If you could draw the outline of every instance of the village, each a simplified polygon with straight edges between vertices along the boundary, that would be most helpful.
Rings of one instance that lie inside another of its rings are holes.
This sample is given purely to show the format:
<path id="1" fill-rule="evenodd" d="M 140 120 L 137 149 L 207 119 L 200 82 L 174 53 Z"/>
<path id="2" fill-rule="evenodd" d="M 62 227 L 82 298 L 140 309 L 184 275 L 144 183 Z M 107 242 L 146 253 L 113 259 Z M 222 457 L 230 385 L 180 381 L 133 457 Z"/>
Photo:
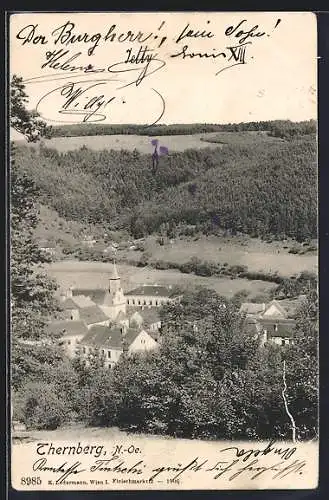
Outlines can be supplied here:
<path id="1" fill-rule="evenodd" d="M 113 368 L 124 351 L 130 354 L 157 349 L 161 341 L 161 319 L 159 313 L 162 305 L 179 302 L 181 297 L 174 287 L 161 285 L 142 285 L 128 291 L 124 292 L 121 284 L 121 280 L 117 265 L 114 261 L 112 274 L 109 278 L 108 290 L 97 287 L 92 289 L 70 288 L 60 294 L 60 305 L 63 312 L 64 319 L 54 321 L 49 324 L 49 333 L 56 336 L 68 357 L 72 359 L 79 355 L 87 366 L 90 361 L 90 356 L 97 354 L 103 357 L 105 368 Z M 270 342 L 283 346 L 294 342 L 294 331 L 296 323 L 296 313 L 305 296 L 293 299 L 272 300 L 268 303 L 243 302 L 239 310 L 243 321 L 244 328 L 251 336 L 260 338 L 261 345 Z"/>

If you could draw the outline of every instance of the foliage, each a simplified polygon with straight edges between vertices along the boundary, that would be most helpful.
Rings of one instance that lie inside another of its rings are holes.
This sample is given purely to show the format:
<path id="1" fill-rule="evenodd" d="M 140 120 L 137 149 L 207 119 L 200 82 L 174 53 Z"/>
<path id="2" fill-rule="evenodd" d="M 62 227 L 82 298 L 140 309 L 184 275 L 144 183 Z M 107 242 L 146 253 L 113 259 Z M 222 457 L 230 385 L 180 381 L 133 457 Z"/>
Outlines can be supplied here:
<path id="1" fill-rule="evenodd" d="M 175 152 L 161 158 L 156 173 L 152 173 L 152 154 L 144 155 L 136 151 L 93 151 L 84 147 L 79 150 L 62 153 L 43 147 L 36 149 L 21 145 L 16 150 L 25 174 L 34 181 L 41 190 L 40 202 L 51 205 L 62 217 L 87 223 L 102 224 L 114 229 L 124 229 L 137 238 L 156 232 L 171 238 L 176 237 L 178 225 L 184 226 L 194 234 L 199 231 L 212 235 L 222 228 L 233 234 L 243 232 L 254 236 L 267 237 L 271 234 L 278 238 L 289 236 L 301 241 L 315 237 L 317 232 L 317 192 L 316 144 L 315 137 L 306 135 L 297 135 L 288 142 L 284 141 L 269 143 L 265 149 L 261 142 L 248 146 L 232 145 L 214 149 L 190 150 Z"/>
<path id="2" fill-rule="evenodd" d="M 12 386 L 15 390 L 19 389 L 28 396 L 31 388 L 31 399 L 26 401 L 26 422 L 40 426 L 48 404 L 54 405 L 54 413 L 49 414 L 49 419 L 45 418 L 45 425 L 51 427 L 61 421 L 63 410 L 61 401 L 57 401 L 56 397 L 45 383 L 33 384 L 36 380 L 42 379 L 52 383 L 55 375 L 47 376 L 62 358 L 62 354 L 56 345 L 46 344 L 44 340 L 46 336 L 45 327 L 49 318 L 57 313 L 58 305 L 54 297 L 56 286 L 40 269 L 40 265 L 47 260 L 35 241 L 34 232 L 38 224 L 37 190 L 33 181 L 24 174 L 21 167 L 21 162 L 17 159 L 15 149 L 12 145 L 10 170 L 11 184 L 10 236 L 11 250 L 10 262 L 11 276 L 11 329 L 12 339 L 11 350 L 12 372 Z M 14 76 L 11 85 L 11 105 L 10 114 L 11 126 L 23 133 L 31 141 L 36 141 L 45 131 L 47 127 L 36 115 L 26 110 L 25 105 L 27 98 L 21 78 Z M 32 414 L 32 401 L 39 400 L 40 404 L 33 418 Z"/>
<path id="3" fill-rule="evenodd" d="M 288 120 L 277 120 L 275 121 L 267 121 L 227 124 L 185 124 L 155 125 L 151 127 L 146 127 L 142 125 L 122 124 L 114 124 L 110 125 L 94 124 L 84 125 L 86 124 L 64 125 L 54 126 L 51 131 L 51 137 L 58 137 L 87 136 L 98 135 L 115 135 L 119 134 L 156 136 L 171 135 L 181 135 L 224 131 L 229 132 L 256 131 L 267 131 L 272 135 L 276 137 L 289 138 L 293 136 L 311 134 L 316 132 L 316 122 L 312 120 L 295 123 Z"/>
<path id="4" fill-rule="evenodd" d="M 56 392 L 56 388 L 53 384 L 45 385 L 44 382 L 32 382 L 25 385 L 25 397 L 22 404 L 22 410 L 23 420 L 28 429 L 31 428 L 52 430 L 56 428 L 67 420 L 67 412 L 66 403 Z"/>
<path id="5" fill-rule="evenodd" d="M 10 126 L 20 133 L 24 135 L 28 142 L 36 142 L 42 137 L 51 137 L 51 129 L 44 121 L 39 118 L 38 114 L 34 111 L 28 111 L 25 105 L 28 101 L 28 97 L 25 92 L 25 88 L 22 77 L 18 77 L 17 75 L 13 75 L 10 88 Z"/>
<path id="6" fill-rule="evenodd" d="M 163 328 L 159 350 L 151 353 L 123 357 L 108 375 L 103 374 L 92 382 L 94 396 L 91 405 L 91 423 L 98 425 L 115 425 L 132 432 L 148 432 L 190 438 L 225 439 L 289 439 L 291 435 L 290 422 L 285 412 L 282 396 L 282 362 L 286 359 L 289 408 L 296 421 L 299 439 L 307 439 L 315 436 L 317 431 L 317 352 L 316 297 L 311 295 L 298 315 L 296 343 L 282 348 L 271 343 L 261 348 L 258 338 L 252 338 L 244 332 L 243 323 L 237 312 L 236 296 L 230 303 L 212 291 L 201 289 L 197 292 L 184 294 L 181 304 L 169 304 L 162 311 Z"/>

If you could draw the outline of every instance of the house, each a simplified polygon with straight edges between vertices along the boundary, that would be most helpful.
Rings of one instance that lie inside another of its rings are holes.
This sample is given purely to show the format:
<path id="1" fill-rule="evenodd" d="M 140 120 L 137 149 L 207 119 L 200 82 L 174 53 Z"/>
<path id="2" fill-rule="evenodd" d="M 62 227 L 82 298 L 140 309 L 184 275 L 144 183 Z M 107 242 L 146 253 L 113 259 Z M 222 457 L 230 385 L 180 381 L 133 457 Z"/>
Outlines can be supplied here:
<path id="1" fill-rule="evenodd" d="M 39 242 L 39 246 L 42 252 L 43 252 L 51 256 L 54 256 L 56 253 L 56 244 L 47 240 L 40 240 Z"/>
<path id="2" fill-rule="evenodd" d="M 98 354 L 104 357 L 104 366 L 107 368 L 112 368 L 118 361 L 123 351 L 123 345 L 122 328 L 118 327 L 111 327 L 101 326 L 93 326 L 80 342 L 79 349 L 80 354 L 88 363 L 88 356 Z"/>
<path id="3" fill-rule="evenodd" d="M 88 364 L 89 360 L 89 356 L 98 355 L 102 356 L 104 361 L 105 368 L 113 368 L 124 351 L 129 355 L 133 353 L 149 351 L 157 347 L 157 343 L 145 330 L 137 328 L 125 328 L 114 325 L 109 327 L 103 326 L 93 326 L 79 343 L 79 352 Z"/>
<path id="4" fill-rule="evenodd" d="M 161 327 L 161 321 L 159 313 L 158 308 L 154 307 L 129 307 L 128 309 L 129 319 L 130 325 L 136 324 L 139 327 L 143 326 L 147 331 L 152 332 L 157 332 Z"/>
<path id="5" fill-rule="evenodd" d="M 86 325 L 83 321 L 62 320 L 51 323 L 48 327 L 48 330 L 50 334 L 59 336 L 59 342 L 64 348 L 68 356 L 72 358 L 75 357 L 77 348 L 79 343 L 88 332 L 88 329 Z"/>
<path id="6" fill-rule="evenodd" d="M 112 254 L 110 253 L 116 254 L 117 250 L 117 247 L 112 244 L 108 246 L 103 250 L 103 254 L 107 255 L 108 254 Z"/>
<path id="7" fill-rule="evenodd" d="M 69 290 L 66 297 L 62 298 L 61 295 L 61 307 L 63 311 L 65 318 L 75 321 L 82 320 L 87 326 L 89 328 L 94 325 L 108 325 L 110 321 L 107 315 L 103 312 L 101 308 L 94 303 L 89 297 L 82 295 L 73 296 L 72 291 L 73 290 Z"/>
<path id="8" fill-rule="evenodd" d="M 154 285 L 142 285 L 130 291 L 125 294 L 127 305 L 131 306 L 146 307 L 158 307 L 165 304 L 179 300 L 179 295 L 173 291 L 172 286 Z"/>
<path id="9" fill-rule="evenodd" d="M 89 248 L 93 248 L 94 246 L 97 242 L 98 241 L 91 236 L 86 236 L 81 242 L 83 246 L 85 246 Z"/>
<path id="10" fill-rule="evenodd" d="M 260 335 L 262 343 L 271 342 L 281 345 L 287 345 L 294 342 L 294 336 L 296 323 L 295 319 L 298 310 L 306 296 L 302 295 L 297 298 L 291 299 L 273 300 L 266 304 L 262 303 L 243 303 L 240 308 L 240 313 L 245 316 L 245 320 L 244 324 L 247 332 Z"/>
<path id="11" fill-rule="evenodd" d="M 294 342 L 294 332 L 296 324 L 293 319 L 283 319 L 275 320 L 275 318 L 264 318 L 260 320 L 260 324 L 262 328 L 263 342 L 272 342 L 278 345 L 286 345 L 290 344 Z"/>

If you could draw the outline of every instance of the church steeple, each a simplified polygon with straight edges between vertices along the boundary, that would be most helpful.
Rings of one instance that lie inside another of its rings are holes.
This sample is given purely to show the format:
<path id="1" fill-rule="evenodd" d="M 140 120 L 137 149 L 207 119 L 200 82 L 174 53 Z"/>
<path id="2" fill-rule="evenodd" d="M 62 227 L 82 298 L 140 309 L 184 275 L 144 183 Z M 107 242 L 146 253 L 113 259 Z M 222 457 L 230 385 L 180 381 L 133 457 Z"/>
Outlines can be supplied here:
<path id="1" fill-rule="evenodd" d="M 113 269 L 112 278 L 110 279 L 117 280 L 115 279 L 120 279 L 117 269 L 115 260 L 114 259 L 113 265 Z"/>
<path id="2" fill-rule="evenodd" d="M 118 273 L 115 261 L 113 263 L 113 271 L 109 281 L 109 290 L 110 294 L 114 294 L 121 289 L 120 277 Z"/>
<path id="3" fill-rule="evenodd" d="M 126 315 L 126 300 L 124 296 L 123 290 L 121 286 L 121 282 L 119 274 L 116 265 L 115 260 L 113 263 L 113 270 L 112 275 L 109 279 L 109 288 L 104 297 L 103 304 L 100 306 L 107 316 L 113 320 L 115 320 L 119 313 L 121 312 Z"/>

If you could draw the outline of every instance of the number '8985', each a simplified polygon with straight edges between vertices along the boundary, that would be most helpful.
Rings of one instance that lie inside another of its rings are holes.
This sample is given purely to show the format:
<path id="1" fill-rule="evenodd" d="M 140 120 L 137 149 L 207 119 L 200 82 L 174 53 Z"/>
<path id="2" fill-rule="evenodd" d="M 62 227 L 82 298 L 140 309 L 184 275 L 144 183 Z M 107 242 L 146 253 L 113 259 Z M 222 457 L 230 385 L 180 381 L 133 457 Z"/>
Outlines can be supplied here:
<path id="1" fill-rule="evenodd" d="M 35 485 L 41 485 L 42 483 L 41 478 L 39 477 L 21 477 L 21 485 L 28 485 L 26 486 Z"/>

